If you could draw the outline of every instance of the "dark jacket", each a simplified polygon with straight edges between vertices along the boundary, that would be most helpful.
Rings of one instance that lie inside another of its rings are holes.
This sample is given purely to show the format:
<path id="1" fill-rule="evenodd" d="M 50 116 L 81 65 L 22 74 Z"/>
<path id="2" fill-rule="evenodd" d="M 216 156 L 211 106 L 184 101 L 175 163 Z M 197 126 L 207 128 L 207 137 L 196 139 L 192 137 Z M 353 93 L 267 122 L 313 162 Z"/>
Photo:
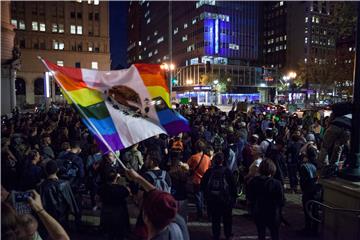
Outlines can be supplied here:
<path id="1" fill-rule="evenodd" d="M 228 192 L 231 203 L 234 203 L 236 199 L 237 195 L 236 185 L 233 177 L 231 172 L 227 167 L 223 166 L 215 166 L 213 167 L 208 169 L 205 173 L 201 181 L 200 188 L 204 193 L 205 200 L 210 204 L 214 203 L 214 201 L 215 201 L 207 191 L 208 191 L 208 186 L 211 176 L 216 173 L 223 171 L 225 180 L 228 185 Z"/>
<path id="2" fill-rule="evenodd" d="M 66 221 L 68 214 L 71 213 L 76 216 L 80 213 L 79 208 L 72 191 L 70 185 L 68 181 L 51 179 L 46 179 L 40 184 L 39 189 L 40 194 L 44 208 L 48 213 L 56 219 L 62 222 Z"/>
<path id="3" fill-rule="evenodd" d="M 252 211 L 254 218 L 259 219 L 266 221 L 280 221 L 280 212 L 281 208 L 284 204 L 284 195 L 282 186 L 279 180 L 275 179 L 271 177 L 261 176 L 257 176 L 252 179 L 249 184 L 248 189 L 248 198 L 250 202 Z"/>

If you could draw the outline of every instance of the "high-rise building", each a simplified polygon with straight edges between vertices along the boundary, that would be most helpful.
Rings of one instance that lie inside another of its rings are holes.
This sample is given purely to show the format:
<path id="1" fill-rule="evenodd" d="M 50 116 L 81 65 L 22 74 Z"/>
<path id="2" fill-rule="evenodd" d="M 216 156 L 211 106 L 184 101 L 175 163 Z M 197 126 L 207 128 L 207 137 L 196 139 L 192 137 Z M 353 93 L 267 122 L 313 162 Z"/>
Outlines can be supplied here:
<path id="1" fill-rule="evenodd" d="M 37 56 L 47 59 L 61 66 L 106 70 L 110 70 L 109 37 L 109 29 L 108 2 L 96 0 L 83 1 L 79 0 L 77 1 L 66 1 L 48 2 L 40 1 L 36 2 L 18 1 L 11 2 L 11 23 L 16 27 L 16 45 L 21 49 L 21 71 L 18 72 L 16 82 L 17 99 L 19 104 L 26 103 L 32 104 L 42 102 L 44 98 L 51 95 L 53 99 L 59 99 L 60 93 L 53 80 L 49 85 L 45 78 L 46 70 L 42 63 L 38 60 Z M 46 93 L 46 89 L 51 89 L 50 94 Z"/>
<path id="2" fill-rule="evenodd" d="M 179 91 L 199 89 L 204 90 L 198 86 L 205 84 L 203 79 L 211 79 L 217 82 L 226 78 L 233 92 L 258 93 L 260 84 L 264 90 L 266 84 L 263 80 L 261 67 L 250 67 L 258 63 L 261 53 L 260 48 L 261 6 L 260 2 L 233 2 L 209 0 L 196 1 L 154 2 L 150 1 L 130 2 L 129 11 L 129 16 L 140 16 L 138 17 L 129 17 L 129 30 L 128 63 L 144 62 L 149 63 L 173 63 L 177 69 L 171 73 L 173 84 L 177 85 L 174 91 Z M 208 80 L 205 85 L 212 85 Z M 209 87 L 209 92 L 214 91 Z M 206 99 L 211 98 L 206 95 Z"/>
<path id="3" fill-rule="evenodd" d="M 264 63 L 268 66 L 277 68 L 285 71 L 292 70 L 296 70 L 299 63 L 305 63 L 310 62 L 322 64 L 329 56 L 335 55 L 335 48 L 336 32 L 330 23 L 333 12 L 333 3 L 326 1 L 297 1 L 293 2 L 287 1 L 270 1 L 264 3 L 263 48 Z"/>

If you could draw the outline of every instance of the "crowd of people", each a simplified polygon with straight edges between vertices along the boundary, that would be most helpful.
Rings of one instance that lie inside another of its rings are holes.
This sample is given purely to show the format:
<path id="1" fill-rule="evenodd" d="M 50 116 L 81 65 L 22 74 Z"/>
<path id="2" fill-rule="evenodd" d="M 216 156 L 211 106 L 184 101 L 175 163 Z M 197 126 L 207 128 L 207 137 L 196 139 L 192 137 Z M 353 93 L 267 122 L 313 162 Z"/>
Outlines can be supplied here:
<path id="1" fill-rule="evenodd" d="M 106 239 L 190 239 L 186 224 L 189 219 L 188 206 L 189 201 L 195 202 L 197 220 L 211 220 L 213 239 L 220 239 L 222 220 L 226 239 L 232 239 L 232 212 L 241 194 L 245 194 L 245 204 L 257 227 L 259 239 L 265 239 L 267 227 L 273 239 L 279 239 L 279 229 L 281 222 L 287 223 L 282 214 L 282 209 L 286 203 L 284 192 L 302 193 L 305 221 L 305 234 L 317 234 L 317 225 L 305 210 L 306 203 L 311 200 L 321 200 L 321 187 L 317 181 L 319 176 L 326 177 L 336 174 L 337 169 L 348 164 L 350 119 L 351 110 L 348 103 L 333 107 L 332 116 L 324 118 L 318 115 L 306 115 L 300 118 L 283 110 L 271 113 L 251 111 L 243 112 L 237 110 L 235 104 L 230 112 L 226 113 L 213 106 L 177 105 L 176 110 L 189 120 L 191 131 L 174 136 L 161 135 L 152 137 L 119 152 L 102 153 L 93 137 L 82 123 L 78 114 L 68 106 L 53 107 L 46 111 L 25 113 L 14 111 L 12 117 L 2 117 L 1 139 L 2 209 L 2 239 L 43 239 L 49 237 L 56 239 L 69 239 L 67 232 L 71 229 L 80 230 L 82 223 L 82 213 L 84 209 L 100 210 L 101 230 Z M 130 227 L 129 202 L 137 204 L 140 212 L 135 227 Z M 74 225 L 69 220 L 71 214 L 74 218 Z M 90 201 L 84 201 L 84 195 L 89 196 Z M 125 170 L 119 162 L 124 162 Z M 318 214 L 313 207 L 313 215 Z M 290 179 L 287 186 L 285 179 Z"/>

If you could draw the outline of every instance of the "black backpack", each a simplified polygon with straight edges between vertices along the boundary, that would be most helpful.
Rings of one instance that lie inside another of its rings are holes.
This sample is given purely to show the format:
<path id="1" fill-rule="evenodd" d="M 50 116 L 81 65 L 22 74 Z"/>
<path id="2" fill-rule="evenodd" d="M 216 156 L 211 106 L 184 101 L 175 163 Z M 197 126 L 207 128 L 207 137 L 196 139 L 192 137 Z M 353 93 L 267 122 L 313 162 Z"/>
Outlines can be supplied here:
<path id="1" fill-rule="evenodd" d="M 213 170 L 209 178 L 209 180 L 207 186 L 207 195 L 209 199 L 209 200 L 214 201 L 220 203 L 228 204 L 231 201 L 230 196 L 230 192 L 229 185 L 226 180 L 225 175 L 226 167 L 224 167 L 217 169 L 213 169 Z"/>
<path id="2" fill-rule="evenodd" d="M 73 162 L 73 161 L 69 159 L 64 159 L 63 162 L 62 166 L 59 171 L 60 175 L 60 178 L 69 180 L 73 179 L 77 177 L 79 172 L 79 166 Z"/>

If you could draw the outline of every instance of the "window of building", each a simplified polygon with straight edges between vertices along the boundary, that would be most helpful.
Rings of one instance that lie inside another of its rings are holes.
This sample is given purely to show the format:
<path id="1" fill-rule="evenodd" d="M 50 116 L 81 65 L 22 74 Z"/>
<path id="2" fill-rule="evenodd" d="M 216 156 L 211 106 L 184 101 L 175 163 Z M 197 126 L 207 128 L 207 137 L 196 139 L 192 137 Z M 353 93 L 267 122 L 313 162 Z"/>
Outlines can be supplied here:
<path id="1" fill-rule="evenodd" d="M 140 42 L 139 40 L 138 45 L 141 46 L 142 44 L 141 40 Z"/>
<path id="2" fill-rule="evenodd" d="M 93 20 L 93 13 L 89 13 L 89 18 L 88 16 L 89 20 Z"/>
<path id="3" fill-rule="evenodd" d="M 94 5 L 99 5 L 99 0 L 94 0 Z"/>
<path id="4" fill-rule="evenodd" d="M 80 68 L 81 67 L 81 63 L 79 62 L 75 62 L 75 66 L 76 68 Z"/>
<path id="5" fill-rule="evenodd" d="M 183 42 L 187 41 L 188 37 L 187 35 L 186 35 L 182 37 L 182 42 Z"/>
<path id="6" fill-rule="evenodd" d="M 307 63 L 307 58 L 305 58 L 304 61 L 304 63 Z"/>
<path id="7" fill-rule="evenodd" d="M 77 45 L 77 49 L 78 51 L 82 51 L 82 43 L 81 43 Z"/>
<path id="8" fill-rule="evenodd" d="M 177 26 L 174 30 L 174 34 L 175 36 L 178 32 L 178 28 Z"/>
<path id="9" fill-rule="evenodd" d="M 34 31 L 38 31 L 38 22 L 34 21 L 32 23 L 32 30 Z"/>
<path id="10" fill-rule="evenodd" d="M 147 41 L 151 40 L 150 39 L 150 36 L 147 36 Z"/>
<path id="11" fill-rule="evenodd" d="M 158 54 L 158 50 L 156 49 L 155 48 L 154 55 Z"/>
<path id="12" fill-rule="evenodd" d="M 58 27 L 58 32 L 60 33 L 64 33 L 64 25 L 63 24 L 59 24 Z"/>
<path id="13" fill-rule="evenodd" d="M 146 25 L 147 23 L 148 25 L 151 21 L 151 18 L 147 19 Z"/>
<path id="14" fill-rule="evenodd" d="M 152 57 L 152 52 L 149 52 L 148 55 L 149 58 Z"/>
<path id="15" fill-rule="evenodd" d="M 154 31 L 154 35 L 155 37 L 158 33 L 158 31 Z"/>
<path id="16" fill-rule="evenodd" d="M 99 21 L 99 13 L 95 13 L 94 16 L 95 21 Z"/>
<path id="17" fill-rule="evenodd" d="M 25 30 L 26 29 L 24 20 L 19 20 L 19 29 L 21 30 Z"/>
<path id="18" fill-rule="evenodd" d="M 308 42 L 308 38 L 306 36 L 305 38 L 305 44 L 309 43 Z"/>
<path id="19" fill-rule="evenodd" d="M 39 24 L 40 26 L 40 31 L 45 32 L 46 30 L 46 28 L 45 23 L 41 23 Z"/>
<path id="20" fill-rule="evenodd" d="M 195 17 L 192 21 L 192 24 L 194 24 L 198 21 L 197 20 Z"/>
<path id="21" fill-rule="evenodd" d="M 349 47 L 349 52 L 353 51 L 352 50 L 352 47 Z"/>
<path id="22" fill-rule="evenodd" d="M 46 50 L 44 49 L 46 49 L 46 45 L 45 40 L 41 39 L 40 42 L 40 49 Z"/>
<path id="23" fill-rule="evenodd" d="M 17 27 L 17 20 L 15 19 L 11 19 L 11 23 L 14 27 L 15 26 L 16 29 Z"/>
<path id="24" fill-rule="evenodd" d="M 57 65 L 63 67 L 64 65 L 64 61 L 60 60 L 58 60 L 57 63 Z"/>
<path id="25" fill-rule="evenodd" d="M 98 62 L 91 62 L 91 68 L 94 69 L 98 69 Z"/>
<path id="26" fill-rule="evenodd" d="M 184 29 L 185 29 L 189 26 L 188 25 L 186 22 L 184 25 Z"/>
<path id="27" fill-rule="evenodd" d="M 284 5 L 284 2 L 282 1 L 280 1 L 279 5 L 282 6 Z"/>
<path id="28" fill-rule="evenodd" d="M 80 12 L 77 13 L 77 18 L 80 19 L 82 19 L 82 13 Z"/>
<path id="29" fill-rule="evenodd" d="M 39 44 L 36 40 L 34 43 L 33 41 L 33 48 L 35 49 L 39 49 Z"/>
<path id="30" fill-rule="evenodd" d="M 52 25 L 52 32 L 58 32 L 58 25 L 54 23 Z"/>
<path id="31" fill-rule="evenodd" d="M 63 42 L 59 42 L 59 50 L 64 50 L 64 43 Z"/>
<path id="32" fill-rule="evenodd" d="M 77 26 L 77 33 L 78 35 L 82 35 L 82 26 Z"/>
<path id="33" fill-rule="evenodd" d="M 70 25 L 70 33 L 72 34 L 76 34 L 76 26 L 74 25 Z"/>
<path id="34" fill-rule="evenodd" d="M 163 36 L 159 38 L 158 37 L 157 42 L 158 44 L 164 41 L 164 37 Z"/>
<path id="35" fill-rule="evenodd" d="M 308 21 L 308 17 L 305 17 L 305 23 L 309 22 Z"/>
<path id="36" fill-rule="evenodd" d="M 71 18 L 74 19 L 76 15 L 74 11 L 73 10 L 70 14 Z"/>
<path id="37" fill-rule="evenodd" d="M 59 43 L 55 40 L 53 40 L 53 48 L 54 50 L 58 50 L 59 48 Z"/>
<path id="38" fill-rule="evenodd" d="M 90 43 L 88 45 L 88 51 L 91 52 L 93 51 L 93 45 L 94 44 Z"/>

